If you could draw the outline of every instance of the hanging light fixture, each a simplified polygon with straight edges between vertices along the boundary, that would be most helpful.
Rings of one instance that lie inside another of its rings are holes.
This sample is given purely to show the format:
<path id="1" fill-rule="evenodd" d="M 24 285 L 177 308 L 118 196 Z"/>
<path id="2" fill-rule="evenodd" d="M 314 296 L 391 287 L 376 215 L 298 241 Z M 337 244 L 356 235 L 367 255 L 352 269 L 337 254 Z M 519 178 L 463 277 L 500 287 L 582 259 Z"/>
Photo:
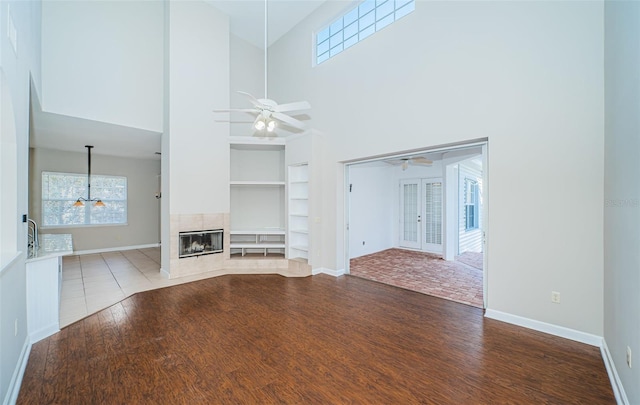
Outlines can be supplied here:
<path id="1" fill-rule="evenodd" d="M 87 190 L 87 198 L 79 197 L 73 205 L 73 207 L 83 207 L 85 202 L 95 202 L 94 207 L 103 207 L 106 205 L 98 198 L 91 198 L 90 186 L 91 178 L 91 149 L 95 146 L 89 145 L 84 145 L 87 149 L 88 153 L 88 172 L 87 179 L 88 177 Z"/>

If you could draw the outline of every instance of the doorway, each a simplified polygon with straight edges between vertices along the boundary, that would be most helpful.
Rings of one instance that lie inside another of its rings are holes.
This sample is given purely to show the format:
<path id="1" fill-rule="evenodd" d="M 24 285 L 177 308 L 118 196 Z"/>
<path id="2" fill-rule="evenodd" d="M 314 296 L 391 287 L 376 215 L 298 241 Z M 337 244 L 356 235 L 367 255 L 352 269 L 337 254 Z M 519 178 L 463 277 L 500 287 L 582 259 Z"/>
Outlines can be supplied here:
<path id="1" fill-rule="evenodd" d="M 435 177 L 430 179 L 418 179 L 400 180 L 400 233 L 399 247 L 415 249 L 433 253 L 443 253 L 443 180 Z"/>
<path id="2" fill-rule="evenodd" d="M 487 141 L 480 141 L 461 145 L 421 150 L 355 161 L 345 165 L 346 185 L 345 200 L 347 232 L 346 243 L 346 273 L 479 307 L 486 307 L 486 221 L 487 203 L 486 180 Z"/>

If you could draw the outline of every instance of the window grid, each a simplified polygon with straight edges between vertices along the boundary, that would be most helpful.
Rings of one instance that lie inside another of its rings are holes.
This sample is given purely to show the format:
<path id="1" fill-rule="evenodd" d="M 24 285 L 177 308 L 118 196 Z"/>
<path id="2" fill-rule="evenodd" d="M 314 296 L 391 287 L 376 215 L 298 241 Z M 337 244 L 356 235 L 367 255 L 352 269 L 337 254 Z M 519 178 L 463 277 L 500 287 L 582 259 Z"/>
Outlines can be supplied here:
<path id="1" fill-rule="evenodd" d="M 469 179 L 465 179 L 465 188 L 464 193 L 465 197 L 464 201 L 465 211 L 465 232 L 479 228 L 478 206 L 479 198 L 479 189 L 478 184 L 476 181 Z"/>
<path id="2" fill-rule="evenodd" d="M 316 64 L 319 64 L 334 56 L 390 24 L 415 10 L 415 0 L 363 0 L 358 6 L 346 13 L 316 35 Z"/>
<path id="3" fill-rule="evenodd" d="M 51 172 L 42 172 L 42 226 L 80 226 L 122 224 L 127 224 L 127 177 L 113 176 L 91 175 L 91 189 L 93 197 L 98 197 L 105 203 L 105 207 L 96 207 L 91 203 L 85 203 L 84 207 L 73 207 L 74 202 L 80 197 L 87 197 L 87 175 Z"/>

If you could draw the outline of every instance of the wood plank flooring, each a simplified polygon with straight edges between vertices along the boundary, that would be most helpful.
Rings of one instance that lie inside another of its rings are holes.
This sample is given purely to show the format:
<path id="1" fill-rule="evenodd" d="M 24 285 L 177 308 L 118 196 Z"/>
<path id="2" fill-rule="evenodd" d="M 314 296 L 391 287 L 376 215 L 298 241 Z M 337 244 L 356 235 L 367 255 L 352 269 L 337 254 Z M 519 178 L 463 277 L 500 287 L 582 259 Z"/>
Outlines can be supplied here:
<path id="1" fill-rule="evenodd" d="M 137 294 L 115 305 L 71 325 L 56 334 L 33 345 L 18 400 L 18 404 L 199 404 L 417 404 L 611 404 L 615 401 L 598 348 L 484 318 L 481 309 L 350 276 L 335 278 L 323 275 L 304 278 L 286 278 L 274 275 L 224 276 Z"/>

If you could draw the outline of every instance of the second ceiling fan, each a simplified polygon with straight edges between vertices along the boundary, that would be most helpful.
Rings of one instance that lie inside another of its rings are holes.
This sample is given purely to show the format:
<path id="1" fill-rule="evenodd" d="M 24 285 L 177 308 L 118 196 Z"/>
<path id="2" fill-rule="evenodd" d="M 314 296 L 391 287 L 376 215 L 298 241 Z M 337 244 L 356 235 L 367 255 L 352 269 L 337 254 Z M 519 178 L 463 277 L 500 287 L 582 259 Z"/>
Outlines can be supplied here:
<path id="1" fill-rule="evenodd" d="M 280 104 L 273 100 L 268 98 L 267 94 L 268 82 L 267 72 L 268 68 L 267 63 L 267 50 L 268 46 L 267 35 L 268 7 L 267 0 L 265 0 L 264 5 L 264 79 L 265 97 L 260 99 L 246 92 L 238 91 L 238 93 L 245 95 L 254 108 L 236 109 L 217 109 L 212 111 L 217 113 L 234 112 L 241 112 L 255 114 L 256 116 L 252 126 L 260 133 L 270 133 L 274 132 L 278 122 L 282 123 L 290 127 L 301 130 L 305 129 L 305 124 L 288 113 L 307 110 L 311 108 L 310 103 L 306 101 L 302 101 Z"/>

